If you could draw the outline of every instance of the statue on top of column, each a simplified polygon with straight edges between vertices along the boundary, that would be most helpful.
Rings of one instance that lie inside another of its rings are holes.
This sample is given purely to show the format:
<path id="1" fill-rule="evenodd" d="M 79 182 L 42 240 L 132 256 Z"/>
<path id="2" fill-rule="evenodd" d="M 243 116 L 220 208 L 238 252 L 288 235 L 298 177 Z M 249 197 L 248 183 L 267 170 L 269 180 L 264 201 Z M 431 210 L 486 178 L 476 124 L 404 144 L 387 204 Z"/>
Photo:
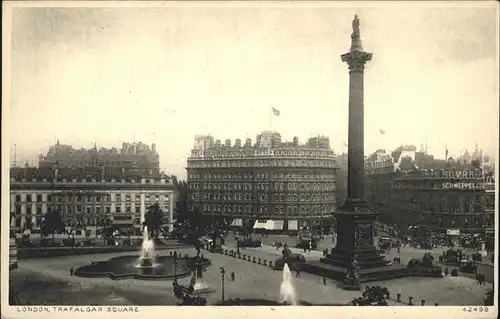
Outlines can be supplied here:
<path id="1" fill-rule="evenodd" d="M 355 15 L 352 24 L 353 32 L 351 37 L 354 39 L 359 39 L 360 35 L 359 24 L 359 19 L 357 15 Z"/>

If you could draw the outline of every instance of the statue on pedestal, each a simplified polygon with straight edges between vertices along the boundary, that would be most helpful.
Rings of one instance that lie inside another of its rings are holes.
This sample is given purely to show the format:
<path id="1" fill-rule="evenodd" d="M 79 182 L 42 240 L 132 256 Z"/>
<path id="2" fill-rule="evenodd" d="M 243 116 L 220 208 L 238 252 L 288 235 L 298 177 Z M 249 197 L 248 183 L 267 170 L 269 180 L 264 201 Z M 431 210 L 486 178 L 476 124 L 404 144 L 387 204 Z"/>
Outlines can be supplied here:
<path id="1" fill-rule="evenodd" d="M 347 289 L 358 289 L 360 284 L 359 279 L 359 268 L 358 263 L 356 259 L 354 259 L 346 270 L 346 277 L 344 280 L 344 288 Z"/>
<path id="2" fill-rule="evenodd" d="M 351 36 L 354 39 L 356 39 L 360 37 L 359 20 L 359 19 L 357 15 L 355 15 L 352 24 L 353 32 Z"/>

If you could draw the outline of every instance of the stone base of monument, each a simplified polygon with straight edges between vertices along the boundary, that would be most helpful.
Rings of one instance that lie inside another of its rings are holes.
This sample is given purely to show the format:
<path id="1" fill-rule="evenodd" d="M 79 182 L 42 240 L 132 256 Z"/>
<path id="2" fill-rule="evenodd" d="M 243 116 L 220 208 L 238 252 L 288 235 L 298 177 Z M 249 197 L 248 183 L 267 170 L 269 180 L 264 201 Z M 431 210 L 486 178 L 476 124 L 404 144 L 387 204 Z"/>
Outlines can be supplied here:
<path id="1" fill-rule="evenodd" d="M 361 290 L 360 283 L 359 279 L 344 279 L 342 286 L 343 289 L 346 290 L 357 291 Z"/>
<path id="2" fill-rule="evenodd" d="M 372 268 L 362 268 L 358 270 L 360 284 L 361 283 L 373 281 L 386 280 L 410 276 L 405 265 L 393 265 L 389 266 L 383 266 Z M 346 268 L 344 267 L 336 266 L 319 261 L 312 260 L 305 263 L 302 269 L 305 272 L 314 274 L 319 276 L 323 276 L 343 283 L 346 275 Z"/>
<path id="3" fill-rule="evenodd" d="M 197 295 L 211 293 L 215 292 L 215 289 L 212 288 L 208 286 L 208 285 L 205 281 L 198 279 L 197 278 L 196 284 L 195 282 L 193 293 L 191 294 Z"/>

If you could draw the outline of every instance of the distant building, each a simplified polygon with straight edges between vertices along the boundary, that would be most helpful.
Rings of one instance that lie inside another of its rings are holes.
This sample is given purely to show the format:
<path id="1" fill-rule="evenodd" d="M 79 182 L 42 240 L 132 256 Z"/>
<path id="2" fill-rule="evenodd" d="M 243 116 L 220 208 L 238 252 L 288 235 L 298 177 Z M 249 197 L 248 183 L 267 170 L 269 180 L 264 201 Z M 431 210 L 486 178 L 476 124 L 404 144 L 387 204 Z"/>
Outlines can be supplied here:
<path id="1" fill-rule="evenodd" d="M 193 211 L 198 211 L 208 216 L 232 220 L 234 226 L 250 225 L 259 228 L 261 224 L 271 225 L 274 230 L 294 231 L 305 225 L 329 224 L 336 210 L 336 177 L 337 167 L 335 155 L 330 147 L 328 138 L 320 136 L 309 139 L 307 143 L 301 145 L 297 137 L 291 142 L 282 142 L 280 133 L 264 132 L 258 136 L 255 145 L 249 138 L 243 143 L 238 138 L 233 145 L 229 139 L 222 143 L 210 136 L 196 137 L 194 147 L 188 159 L 187 171 L 188 186 L 191 193 L 189 207 Z"/>
<path id="2" fill-rule="evenodd" d="M 39 155 L 39 168 L 93 168 L 97 167 L 118 168 L 136 174 L 159 175 L 159 156 L 156 150 L 156 145 L 153 143 L 150 147 L 142 142 L 134 143 L 122 143 L 122 149 L 111 148 L 107 149 L 102 147 L 98 149 L 96 145 L 90 149 L 76 149 L 69 145 L 61 145 L 58 140 L 56 144 L 50 147 L 46 155 Z"/>
<path id="3" fill-rule="evenodd" d="M 144 144 L 123 144 L 124 148 L 119 152 L 102 150 L 99 156 L 92 159 L 93 150 L 76 151 L 70 146 L 63 146 L 58 143 L 50 149 L 47 156 L 42 159 L 39 167 L 10 168 L 10 185 L 11 229 L 18 231 L 39 228 L 44 216 L 50 208 L 60 211 L 66 226 L 86 228 L 95 231 L 102 221 L 108 219 L 115 228 L 140 229 L 141 218 L 149 206 L 157 202 L 166 214 L 170 228 L 173 222 L 173 212 L 175 204 L 174 177 L 160 175 L 157 163 L 158 159 L 154 144 L 151 150 Z M 75 154 L 83 156 L 81 161 L 74 160 Z M 137 150 L 130 150 L 130 147 L 137 147 Z M 153 162 L 146 162 L 149 157 Z M 130 159 L 137 159 L 135 163 Z"/>
<path id="4" fill-rule="evenodd" d="M 408 147 L 402 147 L 393 152 L 393 160 L 385 159 L 371 162 L 367 171 L 367 200 L 374 209 L 381 213 L 380 220 L 405 229 L 409 226 L 416 225 L 426 228 L 447 243 L 454 242 L 465 236 L 486 237 L 486 233 L 492 233 L 494 222 L 494 192 L 486 190 L 493 187 L 493 174 L 484 170 L 481 166 L 470 164 L 461 164 L 454 162 L 435 160 L 429 155 L 423 155 Z"/>

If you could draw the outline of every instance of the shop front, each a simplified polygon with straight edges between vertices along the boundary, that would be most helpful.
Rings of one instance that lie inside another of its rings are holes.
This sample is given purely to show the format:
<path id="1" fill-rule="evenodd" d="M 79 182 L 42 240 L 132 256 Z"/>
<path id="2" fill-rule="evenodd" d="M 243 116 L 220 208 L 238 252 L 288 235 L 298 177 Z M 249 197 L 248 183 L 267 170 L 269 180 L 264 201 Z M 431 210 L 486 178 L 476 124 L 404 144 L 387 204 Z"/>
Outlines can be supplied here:
<path id="1" fill-rule="evenodd" d="M 447 242 L 448 246 L 456 247 L 460 246 L 460 230 L 458 229 L 447 229 L 446 233 L 447 237 Z"/>

